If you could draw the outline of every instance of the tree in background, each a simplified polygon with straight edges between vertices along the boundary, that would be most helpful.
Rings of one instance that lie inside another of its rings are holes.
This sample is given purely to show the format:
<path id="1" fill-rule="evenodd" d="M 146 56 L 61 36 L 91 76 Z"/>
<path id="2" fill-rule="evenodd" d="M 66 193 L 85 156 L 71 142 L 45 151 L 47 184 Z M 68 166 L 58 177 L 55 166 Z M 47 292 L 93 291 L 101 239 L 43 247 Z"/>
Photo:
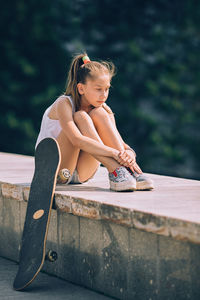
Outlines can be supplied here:
<path id="1" fill-rule="evenodd" d="M 61 35 L 58 28 L 59 20 L 62 13 L 61 6 L 58 10 L 55 5 L 53 8 L 51 1 L 41 0 L 31 0 L 27 1 L 21 0 L 13 1 L 9 0 L 4 2 L 0 13 L 1 37 L 0 43 L 1 51 L 0 66 L 1 70 L 0 77 L 1 111 L 0 127 L 1 133 L 1 151 L 6 151 L 20 153 L 33 154 L 36 136 L 44 109 L 53 99 L 59 95 L 64 88 L 64 82 L 66 74 L 67 64 L 67 53 L 63 48 Z M 68 38 L 67 33 L 64 38 Z"/>
<path id="2" fill-rule="evenodd" d="M 194 0 L 182 1 L 143 1 L 139 0 L 131 1 L 126 0 L 122 2 L 111 0 L 80 0 L 68 1 L 60 0 L 54 1 L 46 0 L 18 1 L 6 1 L 1 12 L 0 23 L 4 27 L 1 33 L 1 87 L 1 150 L 20 153 L 33 154 L 34 145 L 39 126 L 44 109 L 59 95 L 64 91 L 66 77 L 69 63 L 73 54 L 85 49 L 92 59 L 110 59 L 116 64 L 118 71 L 116 76 L 113 80 L 113 87 L 108 102 L 115 113 L 118 126 L 124 139 L 135 148 L 138 155 L 138 160 L 144 170 L 149 172 L 200 179 L 200 164 L 199 160 L 200 146 L 200 104 L 199 100 L 200 88 L 200 65 L 199 61 L 200 37 L 199 33 L 200 19 L 200 3 Z"/>

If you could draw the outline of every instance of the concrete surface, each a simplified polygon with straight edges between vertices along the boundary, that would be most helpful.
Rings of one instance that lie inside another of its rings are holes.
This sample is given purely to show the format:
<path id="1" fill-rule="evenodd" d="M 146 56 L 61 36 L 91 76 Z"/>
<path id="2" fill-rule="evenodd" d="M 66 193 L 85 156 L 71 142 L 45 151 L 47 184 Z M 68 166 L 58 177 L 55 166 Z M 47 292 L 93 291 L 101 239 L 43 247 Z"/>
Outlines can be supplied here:
<path id="1" fill-rule="evenodd" d="M 107 300 L 114 299 L 103 295 L 65 281 L 49 275 L 42 273 L 40 273 L 33 283 L 22 292 L 14 291 L 12 287 L 13 281 L 17 271 L 17 264 L 14 262 L 0 257 L 0 299 L 3 300 L 19 300 L 23 299 L 27 300 L 32 299 L 42 299 L 53 300 L 57 299 L 60 300 L 64 299 L 71 300 Z"/>
<path id="2" fill-rule="evenodd" d="M 200 182 L 198 181 L 148 174 L 155 182 L 155 191 L 117 193 L 109 190 L 106 168 L 100 168 L 94 179 L 83 185 L 56 186 L 55 207 L 52 212 L 47 242 L 47 249 L 57 250 L 59 259 L 53 264 L 45 263 L 43 270 L 48 273 L 56 275 L 67 280 L 94 290 L 102 292 L 112 297 L 128 300 L 163 299 L 195 300 L 200 298 Z M 34 161 L 32 157 L 1 153 L 0 159 L 0 255 L 18 261 L 19 251 L 29 192 L 34 166 Z"/>
<path id="3" fill-rule="evenodd" d="M 141 191 L 122 193 L 110 191 L 107 175 L 107 170 L 101 167 L 93 179 L 82 185 L 71 185 L 65 186 L 57 185 L 55 197 L 57 208 L 68 213 L 75 215 L 98 220 L 107 220 L 130 227 L 167 236 L 171 236 L 176 239 L 185 240 L 200 244 L 200 181 L 149 174 L 149 177 L 153 179 L 155 183 L 155 190 L 151 191 Z M 4 198 L 14 199 L 20 201 L 27 201 L 29 192 L 30 184 L 33 175 L 34 167 L 34 157 L 4 153 L 0 153 L 0 192 Z"/>

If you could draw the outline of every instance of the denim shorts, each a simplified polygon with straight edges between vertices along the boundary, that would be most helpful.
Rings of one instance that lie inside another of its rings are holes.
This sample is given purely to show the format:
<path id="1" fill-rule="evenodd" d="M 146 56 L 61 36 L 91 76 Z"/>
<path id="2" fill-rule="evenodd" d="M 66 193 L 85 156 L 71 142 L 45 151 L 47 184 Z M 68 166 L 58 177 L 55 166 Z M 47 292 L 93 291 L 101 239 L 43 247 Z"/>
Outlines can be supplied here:
<path id="1" fill-rule="evenodd" d="M 75 170 L 71 176 L 68 182 L 66 183 L 69 184 L 79 184 L 83 183 L 80 181 L 78 173 L 76 169 Z"/>
<path id="2" fill-rule="evenodd" d="M 85 181 L 83 182 L 80 181 L 79 176 L 76 168 L 75 170 L 71 176 L 68 182 L 66 183 L 69 184 L 80 184 L 88 182 L 89 180 L 93 178 L 99 168 L 98 166 L 93 175 Z"/>

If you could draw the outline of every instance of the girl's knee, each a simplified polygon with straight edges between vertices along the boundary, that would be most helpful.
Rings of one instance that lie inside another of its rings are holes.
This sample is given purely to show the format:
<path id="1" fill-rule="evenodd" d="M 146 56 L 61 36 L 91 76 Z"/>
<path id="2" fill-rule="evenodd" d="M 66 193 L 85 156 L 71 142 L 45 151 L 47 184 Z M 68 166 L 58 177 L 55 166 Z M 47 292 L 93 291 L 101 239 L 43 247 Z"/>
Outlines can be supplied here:
<path id="1" fill-rule="evenodd" d="M 102 107 L 96 107 L 98 108 L 94 108 L 89 114 L 93 121 L 94 120 L 100 120 L 109 118 L 108 114 L 104 108 Z"/>
<path id="2" fill-rule="evenodd" d="M 91 122 L 91 118 L 90 117 L 85 111 L 81 110 L 76 112 L 75 111 L 73 118 L 74 118 L 74 122 L 78 125 L 86 122 Z"/>

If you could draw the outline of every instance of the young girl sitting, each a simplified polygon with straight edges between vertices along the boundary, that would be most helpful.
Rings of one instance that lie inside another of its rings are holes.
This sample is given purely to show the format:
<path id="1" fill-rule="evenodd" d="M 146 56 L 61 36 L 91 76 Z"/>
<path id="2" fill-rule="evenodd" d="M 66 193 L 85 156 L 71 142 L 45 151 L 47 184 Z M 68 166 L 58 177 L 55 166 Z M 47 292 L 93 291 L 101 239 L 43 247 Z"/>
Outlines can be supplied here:
<path id="1" fill-rule="evenodd" d="M 65 94 L 60 96 L 56 100 L 45 112 L 42 120 L 40 132 L 35 146 L 43 139 L 47 137 L 51 137 L 56 139 L 59 145 L 61 153 L 61 162 L 57 183 L 84 183 L 93 177 L 101 163 L 107 168 L 110 185 L 110 189 L 116 191 L 127 191 L 153 189 L 153 184 L 152 180 L 145 176 L 137 164 L 135 151 L 124 142 L 117 129 L 114 116 L 109 106 L 105 103 L 108 97 L 111 80 L 114 74 L 114 66 L 112 63 L 104 62 L 91 61 L 86 53 L 74 57 L 68 75 L 67 88 Z"/>

